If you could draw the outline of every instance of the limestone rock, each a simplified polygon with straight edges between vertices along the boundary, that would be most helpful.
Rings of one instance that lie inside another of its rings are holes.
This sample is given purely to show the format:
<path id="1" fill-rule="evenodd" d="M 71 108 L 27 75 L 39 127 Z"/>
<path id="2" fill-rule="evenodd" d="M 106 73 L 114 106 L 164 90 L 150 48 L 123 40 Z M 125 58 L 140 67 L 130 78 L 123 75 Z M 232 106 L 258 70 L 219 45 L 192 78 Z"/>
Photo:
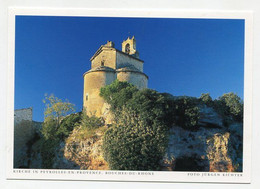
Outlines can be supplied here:
<path id="1" fill-rule="evenodd" d="M 170 130 L 168 148 L 162 164 L 163 170 L 180 171 L 196 171 L 229 172 L 234 172 L 232 171 L 241 172 L 242 170 L 242 161 L 243 123 L 233 123 L 227 127 L 223 127 L 221 116 L 216 113 L 213 108 L 203 106 L 200 111 L 201 116 L 199 121 L 200 127 L 196 130 L 186 130 L 179 126 L 173 126 Z"/>
<path id="2" fill-rule="evenodd" d="M 232 164 L 232 160 L 228 154 L 228 148 L 230 133 L 227 132 L 223 134 L 218 133 L 214 134 L 211 138 L 207 140 L 207 146 L 208 144 L 207 152 L 207 156 L 209 160 L 210 165 L 209 170 L 211 172 L 230 172 L 234 171 L 234 168 Z"/>
<path id="3" fill-rule="evenodd" d="M 217 113 L 212 107 L 208 107 L 205 105 L 204 105 L 200 107 L 200 114 L 199 125 L 204 126 L 208 126 L 215 127 L 222 126 L 222 124 L 223 120 L 221 116 L 217 114 Z"/>
<path id="4" fill-rule="evenodd" d="M 102 141 L 103 131 L 98 130 L 94 132 L 91 136 L 85 137 L 79 137 L 79 135 L 81 135 L 82 130 L 81 126 L 80 128 L 74 130 L 73 132 L 66 141 L 65 147 L 64 150 L 64 155 L 68 160 L 72 161 L 77 164 L 80 168 L 80 169 L 95 170 L 106 170 L 108 169 L 108 165 L 105 161 L 102 154 Z"/>
<path id="5" fill-rule="evenodd" d="M 56 169 L 79 169 L 79 166 L 75 163 L 72 161 L 68 160 L 65 156 L 65 151 L 64 153 L 65 148 L 63 147 L 65 147 L 65 143 L 63 142 L 62 141 L 56 151 L 55 158 L 53 164 L 53 168 Z"/>

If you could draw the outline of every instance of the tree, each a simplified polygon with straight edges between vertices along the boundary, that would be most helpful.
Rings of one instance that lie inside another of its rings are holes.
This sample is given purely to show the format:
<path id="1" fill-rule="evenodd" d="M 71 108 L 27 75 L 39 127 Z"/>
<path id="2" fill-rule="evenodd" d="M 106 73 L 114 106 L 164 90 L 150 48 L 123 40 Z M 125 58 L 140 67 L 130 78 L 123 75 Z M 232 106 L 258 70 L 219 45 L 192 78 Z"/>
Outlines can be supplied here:
<path id="1" fill-rule="evenodd" d="M 61 122 L 62 119 L 66 116 L 70 114 L 75 111 L 74 107 L 75 105 L 71 103 L 67 100 L 64 102 L 60 99 L 56 97 L 52 94 L 49 96 L 46 94 L 44 99 L 43 102 L 45 105 L 44 117 L 44 121 L 42 131 L 42 133 L 46 139 L 55 137 L 60 126 Z"/>

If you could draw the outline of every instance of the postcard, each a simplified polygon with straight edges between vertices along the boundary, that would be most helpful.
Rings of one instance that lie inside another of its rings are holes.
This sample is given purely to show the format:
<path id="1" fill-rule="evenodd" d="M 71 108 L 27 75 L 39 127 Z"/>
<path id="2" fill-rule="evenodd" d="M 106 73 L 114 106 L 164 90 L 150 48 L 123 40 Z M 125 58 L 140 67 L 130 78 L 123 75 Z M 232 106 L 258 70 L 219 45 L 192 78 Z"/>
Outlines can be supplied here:
<path id="1" fill-rule="evenodd" d="M 8 142 L 7 179 L 75 180 L 116 181 L 176 182 L 250 183 L 251 159 L 252 91 L 252 12 L 168 11 L 89 9 L 41 9 L 9 8 L 9 51 L 8 72 L 9 76 L 8 119 Z"/>

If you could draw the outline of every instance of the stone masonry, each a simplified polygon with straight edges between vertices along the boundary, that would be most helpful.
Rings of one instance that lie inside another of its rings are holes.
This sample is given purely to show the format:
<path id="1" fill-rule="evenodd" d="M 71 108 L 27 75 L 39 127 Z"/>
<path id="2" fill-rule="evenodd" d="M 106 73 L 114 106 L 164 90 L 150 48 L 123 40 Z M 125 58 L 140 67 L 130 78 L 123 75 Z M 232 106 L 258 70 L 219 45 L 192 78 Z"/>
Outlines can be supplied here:
<path id="1" fill-rule="evenodd" d="M 99 95 L 100 91 L 100 88 L 110 84 L 117 79 L 120 81 L 126 81 L 134 85 L 140 89 L 147 88 L 148 79 L 147 75 L 143 73 L 143 67 L 144 61 L 139 58 L 139 53 L 136 49 L 136 41 L 134 37 L 130 38 L 122 42 L 122 49 L 121 51 L 115 48 L 113 42 L 109 41 L 105 45 L 101 45 L 101 46 L 92 57 L 90 60 L 91 62 L 91 69 L 83 74 L 84 79 L 83 100 L 83 107 L 86 111 L 88 116 L 94 115 L 98 117 L 102 117 L 107 118 L 109 113 L 109 107 Z"/>

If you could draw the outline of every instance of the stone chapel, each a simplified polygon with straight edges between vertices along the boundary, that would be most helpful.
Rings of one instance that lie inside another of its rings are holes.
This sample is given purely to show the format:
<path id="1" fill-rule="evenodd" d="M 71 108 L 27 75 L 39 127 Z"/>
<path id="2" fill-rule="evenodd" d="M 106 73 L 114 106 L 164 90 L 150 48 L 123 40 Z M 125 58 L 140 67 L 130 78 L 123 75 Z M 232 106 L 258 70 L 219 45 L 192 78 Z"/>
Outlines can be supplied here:
<path id="1" fill-rule="evenodd" d="M 126 81 L 134 85 L 140 89 L 147 88 L 148 81 L 148 77 L 143 71 L 143 67 L 144 61 L 139 58 L 139 53 L 136 49 L 136 40 L 133 35 L 132 39 L 128 37 L 128 38 L 122 42 L 122 50 L 116 49 L 112 41 L 108 41 L 106 45 L 101 45 L 100 47 L 90 59 L 91 63 L 91 69 L 83 74 L 84 81 L 83 96 L 83 107 L 86 111 L 88 116 L 94 115 L 98 117 L 102 116 L 106 117 L 109 112 L 109 106 L 104 102 L 103 98 L 99 96 L 100 88 L 110 84 L 117 79 L 120 81 Z"/>

